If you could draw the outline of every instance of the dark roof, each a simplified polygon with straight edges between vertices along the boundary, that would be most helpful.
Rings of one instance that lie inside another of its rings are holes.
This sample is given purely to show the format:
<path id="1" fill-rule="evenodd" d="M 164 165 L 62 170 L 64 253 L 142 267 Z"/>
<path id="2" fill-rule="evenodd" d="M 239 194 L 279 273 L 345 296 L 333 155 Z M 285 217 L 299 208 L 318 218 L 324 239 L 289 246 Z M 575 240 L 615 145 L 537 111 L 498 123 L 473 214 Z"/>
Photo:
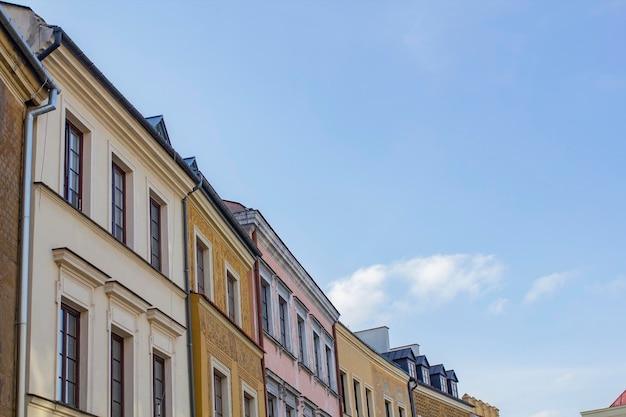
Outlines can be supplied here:
<path id="1" fill-rule="evenodd" d="M 416 364 L 419 366 L 423 366 L 427 368 L 430 368 L 430 365 L 425 355 L 421 355 L 416 358 Z"/>
<path id="2" fill-rule="evenodd" d="M 458 382 L 458 378 L 457 378 L 454 370 L 447 370 L 446 372 L 446 376 L 448 380 L 452 380 L 453 381 Z"/>
<path id="3" fill-rule="evenodd" d="M 161 138 L 171 145 L 171 141 L 170 141 L 168 132 L 167 131 L 163 116 L 159 115 L 157 116 L 147 117 L 146 119 L 150 124 L 157 132 Z"/>
<path id="4" fill-rule="evenodd" d="M 429 371 L 430 375 L 435 375 L 439 374 L 444 376 L 445 378 L 446 376 L 446 371 L 443 364 L 438 364 L 430 367 Z"/>
<path id="5" fill-rule="evenodd" d="M 415 357 L 411 348 L 403 348 L 401 349 L 393 350 L 386 352 L 382 353 L 383 356 L 388 359 L 393 361 L 401 359 L 409 359 L 413 361 L 415 360 Z"/>

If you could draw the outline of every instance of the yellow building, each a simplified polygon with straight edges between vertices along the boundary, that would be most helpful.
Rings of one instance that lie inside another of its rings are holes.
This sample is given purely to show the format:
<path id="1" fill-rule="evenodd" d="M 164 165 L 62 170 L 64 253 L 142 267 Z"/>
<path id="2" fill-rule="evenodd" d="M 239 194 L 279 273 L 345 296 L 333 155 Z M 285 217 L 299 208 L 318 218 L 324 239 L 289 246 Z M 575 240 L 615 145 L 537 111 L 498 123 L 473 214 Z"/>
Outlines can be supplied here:
<path id="1" fill-rule="evenodd" d="M 188 226 L 187 242 L 191 271 L 189 275 L 192 293 L 190 297 L 195 401 L 196 416 L 244 416 L 248 417 L 265 416 L 265 404 L 263 351 L 260 345 L 255 300 L 257 291 L 253 271 L 258 250 L 205 179 L 200 188 L 189 196 L 187 204 Z M 194 161 L 190 158 L 189 163 L 202 179 Z"/>
<path id="2" fill-rule="evenodd" d="M 466 402 L 472 404 L 474 407 L 474 415 L 481 417 L 499 417 L 499 409 L 479 399 L 477 399 L 465 393 L 462 398 Z"/>
<path id="3" fill-rule="evenodd" d="M 411 409 L 409 393 L 409 375 L 394 364 L 383 358 L 372 348 L 362 341 L 345 326 L 339 322 L 335 326 L 340 377 L 341 406 L 343 411 L 343 416 L 358 417 L 404 417 L 411 416 Z"/>

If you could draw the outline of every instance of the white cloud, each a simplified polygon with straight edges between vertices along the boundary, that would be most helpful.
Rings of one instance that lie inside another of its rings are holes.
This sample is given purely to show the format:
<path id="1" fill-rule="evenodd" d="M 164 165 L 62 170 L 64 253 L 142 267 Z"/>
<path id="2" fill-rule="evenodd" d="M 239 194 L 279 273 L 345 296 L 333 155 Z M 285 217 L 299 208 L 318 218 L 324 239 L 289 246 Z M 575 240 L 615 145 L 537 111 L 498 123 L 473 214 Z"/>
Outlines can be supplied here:
<path id="1" fill-rule="evenodd" d="M 607 296 L 621 296 L 621 294 L 626 288 L 626 276 L 620 276 L 620 277 L 610 282 L 606 283 L 602 283 L 596 284 L 592 287 L 591 286 L 591 291 L 600 295 Z"/>
<path id="2" fill-rule="evenodd" d="M 498 315 L 502 313 L 507 303 L 508 305 L 508 300 L 504 298 L 499 298 L 492 302 L 488 307 L 488 311 L 489 313 L 494 315 Z"/>
<path id="3" fill-rule="evenodd" d="M 524 301 L 526 303 L 532 303 L 542 296 L 548 294 L 552 293 L 559 289 L 571 275 L 570 273 L 556 273 L 539 278 L 534 281 L 532 286 L 525 296 Z"/>
<path id="4" fill-rule="evenodd" d="M 438 304 L 449 302 L 461 294 L 477 296 L 497 285 L 504 267 L 493 255 L 481 255 L 455 254 L 453 255 L 436 255 L 428 257 L 418 257 L 405 261 L 397 261 L 387 265 L 375 265 L 359 269 L 350 276 L 336 281 L 330 284 L 329 297 L 339 310 L 345 323 L 353 325 L 379 320 L 392 314 L 392 310 L 400 308 L 405 312 L 414 311 L 425 305 Z"/>

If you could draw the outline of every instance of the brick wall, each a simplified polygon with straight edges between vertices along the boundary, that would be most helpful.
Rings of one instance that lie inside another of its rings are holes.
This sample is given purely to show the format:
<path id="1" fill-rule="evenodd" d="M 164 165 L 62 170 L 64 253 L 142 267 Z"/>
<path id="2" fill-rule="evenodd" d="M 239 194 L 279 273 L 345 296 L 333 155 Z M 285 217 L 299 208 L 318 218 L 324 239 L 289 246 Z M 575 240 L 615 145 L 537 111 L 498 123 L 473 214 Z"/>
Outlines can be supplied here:
<path id="1" fill-rule="evenodd" d="M 16 328 L 18 271 L 19 267 L 18 256 L 21 182 L 23 119 L 24 107 L 7 88 L 0 79 L 0 319 L 0 377 L 0 417 L 14 416 L 16 344 Z"/>
<path id="2" fill-rule="evenodd" d="M 415 392 L 414 396 L 416 416 L 427 417 L 469 417 L 470 413 L 461 409 L 457 408 L 435 398 L 419 393 Z"/>

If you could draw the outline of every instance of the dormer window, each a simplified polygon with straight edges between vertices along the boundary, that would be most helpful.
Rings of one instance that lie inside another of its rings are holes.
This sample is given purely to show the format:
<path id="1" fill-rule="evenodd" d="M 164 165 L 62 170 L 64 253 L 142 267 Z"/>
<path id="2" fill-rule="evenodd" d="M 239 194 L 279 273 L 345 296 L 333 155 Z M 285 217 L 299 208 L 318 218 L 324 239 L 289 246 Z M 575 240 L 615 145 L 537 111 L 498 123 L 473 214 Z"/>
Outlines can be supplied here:
<path id="1" fill-rule="evenodd" d="M 416 379 L 417 378 L 416 373 L 415 365 L 413 362 L 409 362 L 409 374 L 412 378 Z"/>
<path id="2" fill-rule="evenodd" d="M 450 381 L 450 392 L 449 392 L 452 396 L 457 397 L 458 397 L 458 393 L 457 386 L 456 382 L 452 381 Z"/>
<path id="3" fill-rule="evenodd" d="M 445 377 L 441 375 L 440 378 L 440 383 L 441 391 L 446 392 L 447 392 L 447 382 Z"/>
<path id="4" fill-rule="evenodd" d="M 421 367 L 422 377 L 424 384 L 430 385 L 431 384 L 430 381 L 429 372 L 427 368 L 423 367 Z"/>

